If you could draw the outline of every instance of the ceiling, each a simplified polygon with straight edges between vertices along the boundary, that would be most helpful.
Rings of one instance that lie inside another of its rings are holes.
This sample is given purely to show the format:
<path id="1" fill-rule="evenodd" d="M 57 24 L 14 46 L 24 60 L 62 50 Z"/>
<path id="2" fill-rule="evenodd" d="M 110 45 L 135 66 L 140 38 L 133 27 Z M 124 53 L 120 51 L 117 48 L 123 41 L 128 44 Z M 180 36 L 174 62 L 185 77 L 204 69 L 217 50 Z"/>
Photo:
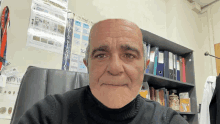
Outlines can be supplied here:
<path id="1" fill-rule="evenodd" d="M 217 0 L 191 0 L 195 2 L 196 2 L 202 6 L 200 7 L 203 7 Z"/>

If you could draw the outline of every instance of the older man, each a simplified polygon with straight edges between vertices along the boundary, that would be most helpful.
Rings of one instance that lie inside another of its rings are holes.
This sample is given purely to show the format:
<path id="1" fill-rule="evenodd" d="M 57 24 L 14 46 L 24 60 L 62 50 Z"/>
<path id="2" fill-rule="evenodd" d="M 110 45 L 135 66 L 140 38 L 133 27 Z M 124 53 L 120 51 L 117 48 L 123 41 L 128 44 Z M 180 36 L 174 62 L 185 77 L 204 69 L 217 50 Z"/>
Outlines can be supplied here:
<path id="1" fill-rule="evenodd" d="M 87 66 L 89 74 L 89 83 L 90 85 L 67 92 L 63 94 L 49 95 L 44 99 L 38 102 L 21 117 L 19 124 L 75 124 L 187 124 L 187 122 L 176 112 L 170 108 L 164 107 L 156 102 L 142 98 L 139 94 L 143 80 L 145 68 L 149 63 L 149 59 L 146 59 L 146 47 L 143 43 L 142 38 L 142 34 L 138 26 L 129 21 L 121 19 L 108 19 L 97 23 L 92 27 L 89 40 L 89 44 L 87 48 L 86 58 L 84 60 L 84 64 Z"/>

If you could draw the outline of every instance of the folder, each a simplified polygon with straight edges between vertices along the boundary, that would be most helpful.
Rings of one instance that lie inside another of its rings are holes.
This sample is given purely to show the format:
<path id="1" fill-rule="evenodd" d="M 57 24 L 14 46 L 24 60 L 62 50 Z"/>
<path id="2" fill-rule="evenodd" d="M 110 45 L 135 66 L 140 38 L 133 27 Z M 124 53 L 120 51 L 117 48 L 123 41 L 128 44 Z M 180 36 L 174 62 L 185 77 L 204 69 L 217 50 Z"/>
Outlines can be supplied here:
<path id="1" fill-rule="evenodd" d="M 181 57 L 177 56 L 177 80 L 180 81 L 180 62 L 179 58 Z"/>
<path id="2" fill-rule="evenodd" d="M 182 83 L 183 79 L 183 73 L 182 62 L 182 58 L 183 57 L 179 56 L 180 64 L 180 80 Z"/>
<path id="3" fill-rule="evenodd" d="M 171 52 L 169 52 L 169 78 L 172 79 L 174 78 L 173 73 L 173 62 L 174 64 L 173 59 L 173 53 Z"/>
<path id="4" fill-rule="evenodd" d="M 164 51 L 164 77 L 169 78 L 169 52 L 168 51 Z"/>
<path id="5" fill-rule="evenodd" d="M 157 68 L 159 55 L 159 48 L 157 47 L 156 46 L 155 53 L 154 66 L 154 70 L 153 74 L 156 75 L 157 75 Z"/>
<path id="6" fill-rule="evenodd" d="M 163 78 L 164 74 L 164 52 L 160 51 L 159 52 L 158 64 L 157 69 L 157 74 L 158 76 L 162 76 Z"/>
<path id="7" fill-rule="evenodd" d="M 147 45 L 147 58 L 150 59 L 150 46 L 152 45 L 148 44 Z M 149 64 L 146 68 L 145 73 L 149 73 Z M 146 64 L 146 63 L 145 62 L 145 64 Z"/>
<path id="8" fill-rule="evenodd" d="M 173 68 L 174 66 L 173 73 L 173 79 L 176 80 L 177 80 L 177 55 L 175 54 L 173 55 L 174 59 L 173 57 L 174 61 L 173 66 L 174 64 Z"/>
<path id="9" fill-rule="evenodd" d="M 182 58 L 182 67 L 183 79 L 184 84 L 186 82 L 186 78 L 185 65 L 185 58 Z"/>
<path id="10" fill-rule="evenodd" d="M 152 74 L 153 74 L 154 70 L 154 65 L 155 57 L 155 53 L 156 47 L 154 47 L 150 49 L 150 58 L 149 69 L 149 73 Z"/>

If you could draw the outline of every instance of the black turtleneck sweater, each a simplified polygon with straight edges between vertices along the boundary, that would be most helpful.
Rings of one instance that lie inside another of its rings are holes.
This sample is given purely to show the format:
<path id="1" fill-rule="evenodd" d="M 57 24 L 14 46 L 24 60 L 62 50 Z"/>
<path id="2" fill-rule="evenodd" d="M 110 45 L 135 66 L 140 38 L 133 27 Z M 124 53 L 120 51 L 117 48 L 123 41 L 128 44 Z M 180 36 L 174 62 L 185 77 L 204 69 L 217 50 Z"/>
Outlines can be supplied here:
<path id="1" fill-rule="evenodd" d="M 86 96 L 85 101 L 89 101 L 84 105 L 88 107 L 88 108 L 86 112 L 89 118 L 89 122 L 95 123 L 108 124 L 123 124 L 121 123 L 127 124 L 133 120 L 137 114 L 141 105 L 140 98 L 141 100 L 141 96 L 139 95 L 132 101 L 130 103 L 123 107 L 119 109 L 111 109 L 102 104 L 99 100 L 94 97 L 89 87 L 88 88 L 87 86 L 86 91 L 88 95 Z"/>
<path id="2" fill-rule="evenodd" d="M 119 109 L 111 109 L 102 104 L 99 100 L 94 97 L 88 85 L 84 87 L 80 88 L 69 91 L 63 94 L 48 95 L 42 100 L 38 102 L 29 109 L 19 120 L 18 124 L 188 124 L 179 114 L 170 108 L 164 107 L 159 104 L 159 103 L 143 98 L 139 95 L 131 102 L 125 106 Z"/>

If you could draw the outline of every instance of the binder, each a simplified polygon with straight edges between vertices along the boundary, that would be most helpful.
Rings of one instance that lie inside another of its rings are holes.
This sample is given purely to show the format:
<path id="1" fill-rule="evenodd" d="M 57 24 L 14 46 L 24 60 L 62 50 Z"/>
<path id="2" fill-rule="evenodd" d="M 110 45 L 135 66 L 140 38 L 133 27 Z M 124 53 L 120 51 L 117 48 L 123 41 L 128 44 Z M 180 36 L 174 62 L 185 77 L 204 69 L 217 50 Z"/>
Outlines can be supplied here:
<path id="1" fill-rule="evenodd" d="M 176 80 L 177 80 L 177 55 L 175 54 L 173 55 L 174 59 L 173 57 L 174 62 L 173 65 L 174 65 L 173 68 L 174 66 L 173 71 L 173 79 Z"/>
<path id="2" fill-rule="evenodd" d="M 169 78 L 169 52 L 168 51 L 164 51 L 164 77 Z"/>
<path id="3" fill-rule="evenodd" d="M 159 50 L 159 55 L 157 69 L 157 74 L 158 76 L 162 76 L 163 78 L 164 74 L 164 52 L 160 51 Z"/>
<path id="4" fill-rule="evenodd" d="M 182 62 L 182 58 L 183 57 L 179 56 L 180 64 L 180 80 L 182 83 L 183 79 L 183 73 Z"/>
<path id="5" fill-rule="evenodd" d="M 148 44 L 147 45 L 147 58 L 150 59 L 150 46 L 152 45 Z M 145 73 L 149 73 L 149 64 L 146 68 Z M 146 63 L 145 62 L 145 64 L 146 64 Z"/>
<path id="6" fill-rule="evenodd" d="M 182 70 L 183 74 L 183 82 L 185 83 L 186 82 L 186 78 L 185 65 L 185 58 L 182 58 L 182 68 L 183 72 Z"/>
<path id="7" fill-rule="evenodd" d="M 150 58 L 149 69 L 149 73 L 152 74 L 153 74 L 154 70 L 154 65 L 155 57 L 155 53 L 156 47 L 154 47 L 150 49 Z"/>
<path id="8" fill-rule="evenodd" d="M 180 62 L 179 58 L 181 57 L 177 56 L 177 80 L 180 81 Z"/>
<path id="9" fill-rule="evenodd" d="M 173 76 L 173 53 L 171 52 L 169 52 L 169 78 L 171 79 L 175 78 Z"/>
<path id="10" fill-rule="evenodd" d="M 154 66 L 154 70 L 153 74 L 156 75 L 157 75 L 157 68 L 159 55 L 159 48 L 157 47 L 156 46 L 155 53 Z"/>

